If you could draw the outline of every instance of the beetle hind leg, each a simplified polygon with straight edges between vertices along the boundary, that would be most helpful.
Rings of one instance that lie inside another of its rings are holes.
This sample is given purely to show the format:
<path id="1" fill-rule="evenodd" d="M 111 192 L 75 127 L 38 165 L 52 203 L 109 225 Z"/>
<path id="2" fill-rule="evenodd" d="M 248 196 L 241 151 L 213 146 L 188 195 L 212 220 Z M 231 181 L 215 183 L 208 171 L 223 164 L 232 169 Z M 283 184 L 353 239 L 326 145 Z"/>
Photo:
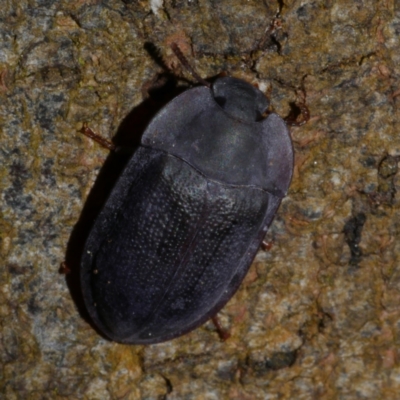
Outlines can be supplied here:
<path id="1" fill-rule="evenodd" d="M 218 334 L 221 340 L 221 341 L 225 341 L 230 338 L 231 335 L 229 331 L 225 330 L 221 325 L 220 323 L 217 315 L 211 318 L 211 319 L 216 328 Z"/>

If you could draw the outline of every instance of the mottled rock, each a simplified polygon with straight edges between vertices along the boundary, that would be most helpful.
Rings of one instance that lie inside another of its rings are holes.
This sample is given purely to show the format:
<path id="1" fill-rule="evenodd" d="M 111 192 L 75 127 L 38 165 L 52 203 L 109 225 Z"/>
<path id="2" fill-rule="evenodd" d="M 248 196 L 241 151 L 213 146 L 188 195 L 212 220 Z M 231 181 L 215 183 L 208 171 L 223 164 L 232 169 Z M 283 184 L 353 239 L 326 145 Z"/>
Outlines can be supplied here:
<path id="1" fill-rule="evenodd" d="M 400 112 L 400 3 L 374 0 L 268 1 L 185 0 L 25 1 L 4 0 L 0 12 L 0 205 L 0 398 L 12 399 L 185 399 L 269 399 L 397 398 L 400 391 L 399 347 L 400 343 L 400 217 L 399 202 Z M 221 313 L 220 320 L 233 336 L 222 344 L 211 323 L 173 341 L 153 346 L 127 346 L 106 341 L 88 324 L 76 282 L 79 253 L 91 223 L 126 160 L 122 152 L 112 155 L 76 132 L 84 123 L 121 146 L 133 145 L 156 110 L 190 83 L 191 77 L 177 63 L 168 45 L 175 40 L 203 77 L 211 77 L 223 71 L 256 84 L 269 95 L 273 109 L 284 117 L 290 113 L 292 103 L 305 97 L 312 116 L 308 124 L 291 129 L 295 150 L 295 171 L 292 185 L 266 237 L 273 244 L 269 252 L 260 251 L 243 285 Z M 73 272 L 67 279 L 57 271 L 65 259 Z"/>

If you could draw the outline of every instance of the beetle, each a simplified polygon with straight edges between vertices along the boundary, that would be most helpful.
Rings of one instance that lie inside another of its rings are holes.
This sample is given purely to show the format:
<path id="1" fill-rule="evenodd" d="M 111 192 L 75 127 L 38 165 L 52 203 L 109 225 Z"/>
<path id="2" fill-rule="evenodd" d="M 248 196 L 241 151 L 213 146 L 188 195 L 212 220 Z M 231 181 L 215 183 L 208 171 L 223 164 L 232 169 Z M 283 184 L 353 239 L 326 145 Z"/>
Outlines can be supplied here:
<path id="1" fill-rule="evenodd" d="M 151 121 L 144 132 L 140 145 L 125 168 L 88 235 L 81 261 L 81 283 L 85 305 L 94 323 L 105 336 L 116 342 L 135 344 L 146 344 L 162 342 L 182 335 L 198 327 L 215 315 L 235 293 L 248 270 L 275 214 L 290 185 L 293 169 L 293 149 L 290 135 L 285 121 L 275 113 L 266 114 L 270 102 L 261 91 L 243 80 L 231 77 L 223 77 L 215 80 L 212 85 L 198 77 L 202 85 L 187 90 L 165 105 Z M 187 62 L 177 46 L 173 45 L 174 52 L 183 63 Z"/>

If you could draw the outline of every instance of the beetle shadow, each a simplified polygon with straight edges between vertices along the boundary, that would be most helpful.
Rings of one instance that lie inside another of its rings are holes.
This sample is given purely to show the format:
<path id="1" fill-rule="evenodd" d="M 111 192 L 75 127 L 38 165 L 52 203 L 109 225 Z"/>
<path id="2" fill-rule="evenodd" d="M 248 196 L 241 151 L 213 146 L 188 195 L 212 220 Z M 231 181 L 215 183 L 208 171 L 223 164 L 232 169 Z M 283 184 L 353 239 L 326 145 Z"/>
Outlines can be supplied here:
<path id="1" fill-rule="evenodd" d="M 146 90 L 148 97 L 128 114 L 121 123 L 113 140 L 117 150 L 110 153 L 101 168 L 95 183 L 88 196 L 80 216 L 71 233 L 67 246 L 65 261 L 67 267 L 66 282 L 72 298 L 82 318 L 86 320 L 101 336 L 105 337 L 97 328 L 92 321 L 84 303 L 80 278 L 80 261 L 85 244 L 95 221 L 127 163 L 139 146 L 141 138 L 147 126 L 159 110 L 188 87 L 178 86 L 178 79 L 169 73 L 162 73 L 157 75 Z"/>

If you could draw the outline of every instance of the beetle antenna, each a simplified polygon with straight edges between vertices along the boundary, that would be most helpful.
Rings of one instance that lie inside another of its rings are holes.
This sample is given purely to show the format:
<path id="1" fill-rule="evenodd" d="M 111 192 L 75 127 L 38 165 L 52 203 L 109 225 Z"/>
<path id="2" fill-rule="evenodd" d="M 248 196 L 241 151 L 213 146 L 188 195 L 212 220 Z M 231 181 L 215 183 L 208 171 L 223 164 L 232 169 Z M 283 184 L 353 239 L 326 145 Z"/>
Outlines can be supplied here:
<path id="1" fill-rule="evenodd" d="M 210 88 L 211 84 L 202 78 L 201 77 L 194 69 L 183 54 L 178 45 L 174 42 L 171 45 L 171 47 L 176 56 L 179 60 L 181 64 L 185 67 L 198 82 Z"/>

